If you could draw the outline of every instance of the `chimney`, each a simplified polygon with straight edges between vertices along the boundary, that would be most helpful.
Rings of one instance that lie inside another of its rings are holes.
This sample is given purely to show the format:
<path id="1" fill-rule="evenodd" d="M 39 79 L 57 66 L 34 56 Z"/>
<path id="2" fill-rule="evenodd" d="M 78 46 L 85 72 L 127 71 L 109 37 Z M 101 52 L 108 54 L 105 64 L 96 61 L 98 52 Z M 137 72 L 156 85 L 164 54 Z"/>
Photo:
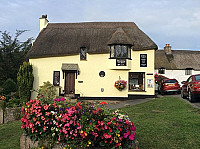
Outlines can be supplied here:
<path id="1" fill-rule="evenodd" d="M 44 27 L 45 29 L 49 21 L 47 19 L 47 15 L 42 15 L 42 17 L 40 19 L 40 32 Z"/>
<path id="2" fill-rule="evenodd" d="M 171 48 L 170 44 L 166 44 L 164 48 L 165 54 L 168 55 L 172 54 L 171 49 Z"/>

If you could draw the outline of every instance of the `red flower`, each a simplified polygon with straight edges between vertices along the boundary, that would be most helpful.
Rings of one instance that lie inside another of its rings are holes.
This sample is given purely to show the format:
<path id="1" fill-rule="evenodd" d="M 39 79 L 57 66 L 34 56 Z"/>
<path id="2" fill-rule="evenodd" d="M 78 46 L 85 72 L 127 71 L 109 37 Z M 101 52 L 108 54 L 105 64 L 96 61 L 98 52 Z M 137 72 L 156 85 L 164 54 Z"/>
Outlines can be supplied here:
<path id="1" fill-rule="evenodd" d="M 121 143 L 118 143 L 114 146 L 116 147 L 121 146 Z"/>
<path id="2" fill-rule="evenodd" d="M 79 108 L 82 109 L 82 106 L 80 106 L 81 102 L 79 102 L 75 105 Z"/>
<path id="3" fill-rule="evenodd" d="M 106 139 L 111 138 L 111 135 L 110 135 L 106 133 L 103 134 L 103 135 Z"/>
<path id="4" fill-rule="evenodd" d="M 98 104 L 100 105 L 106 105 L 108 103 L 104 101 L 100 103 Z"/>

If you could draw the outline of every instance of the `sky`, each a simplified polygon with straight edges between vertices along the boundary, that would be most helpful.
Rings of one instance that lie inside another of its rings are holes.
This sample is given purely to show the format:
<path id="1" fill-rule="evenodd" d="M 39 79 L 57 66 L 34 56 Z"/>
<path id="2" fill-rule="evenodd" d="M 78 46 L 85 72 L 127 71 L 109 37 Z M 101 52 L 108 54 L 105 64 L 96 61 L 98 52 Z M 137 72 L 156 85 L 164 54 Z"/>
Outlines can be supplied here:
<path id="1" fill-rule="evenodd" d="M 43 14 L 47 14 L 49 23 L 95 22 L 133 22 L 137 24 L 140 29 L 144 32 L 157 44 L 159 49 L 163 49 L 166 44 L 171 44 L 172 49 L 187 50 L 200 50 L 200 0 L 0 0 L 0 31 L 7 31 L 14 37 L 16 30 L 29 30 L 22 34 L 19 39 L 22 41 L 30 37 L 36 39 L 39 33 L 39 19 Z"/>

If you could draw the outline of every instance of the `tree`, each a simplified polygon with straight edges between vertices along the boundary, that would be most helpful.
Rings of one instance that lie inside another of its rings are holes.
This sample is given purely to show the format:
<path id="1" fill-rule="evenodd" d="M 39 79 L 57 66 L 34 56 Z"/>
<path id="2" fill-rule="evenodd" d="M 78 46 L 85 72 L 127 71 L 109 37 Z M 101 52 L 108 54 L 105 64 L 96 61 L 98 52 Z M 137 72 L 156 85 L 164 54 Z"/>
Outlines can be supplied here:
<path id="1" fill-rule="evenodd" d="M 32 65 L 28 62 L 24 62 L 23 65 L 20 66 L 19 71 L 17 75 L 17 80 L 19 95 L 20 99 L 25 102 L 30 100 L 31 95 L 31 91 L 33 87 L 34 76 L 33 75 L 33 70 Z"/>
<path id="2" fill-rule="evenodd" d="M 17 74 L 19 67 L 26 59 L 26 55 L 28 51 L 29 51 L 31 47 L 31 43 L 33 39 L 34 38 L 29 38 L 24 42 L 20 42 L 18 38 L 21 34 L 25 32 L 27 30 L 17 30 L 13 39 L 12 35 L 11 37 L 7 31 L 3 31 L 5 32 L 0 31 L 1 36 L 0 43 L 0 86 L 9 78 L 10 78 L 16 82 Z"/>

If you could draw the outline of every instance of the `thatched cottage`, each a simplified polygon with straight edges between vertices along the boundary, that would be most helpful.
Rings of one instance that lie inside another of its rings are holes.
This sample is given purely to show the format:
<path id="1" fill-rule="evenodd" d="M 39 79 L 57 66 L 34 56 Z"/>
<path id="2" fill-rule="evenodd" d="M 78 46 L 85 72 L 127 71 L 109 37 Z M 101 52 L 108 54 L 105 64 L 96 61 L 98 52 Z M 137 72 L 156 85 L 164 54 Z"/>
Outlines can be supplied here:
<path id="1" fill-rule="evenodd" d="M 154 53 L 156 53 L 155 58 L 155 73 L 158 73 L 163 75 L 169 78 L 174 78 L 178 80 L 180 84 L 182 81 L 186 81 L 189 76 L 195 74 L 200 74 L 200 51 L 182 50 L 172 50 L 171 46 L 168 44 L 166 44 L 164 48 L 164 50 L 158 50 Z"/>
<path id="2" fill-rule="evenodd" d="M 140 30 L 136 24 L 132 22 L 96 22 L 74 23 L 48 23 L 47 16 L 43 16 L 40 19 L 40 28 L 41 30 L 37 38 L 27 56 L 28 56 L 30 62 L 33 66 L 34 80 L 34 84 L 33 88 L 36 89 L 46 81 L 50 81 L 57 89 L 57 95 L 73 96 L 91 99 L 102 99 L 123 98 L 146 97 L 151 97 L 155 95 L 154 86 L 154 57 L 157 46 L 144 32 Z M 126 87 L 119 91 L 114 85 L 117 80 L 122 80 L 127 81 Z M 36 98 L 36 94 L 32 94 L 32 98 Z"/>

